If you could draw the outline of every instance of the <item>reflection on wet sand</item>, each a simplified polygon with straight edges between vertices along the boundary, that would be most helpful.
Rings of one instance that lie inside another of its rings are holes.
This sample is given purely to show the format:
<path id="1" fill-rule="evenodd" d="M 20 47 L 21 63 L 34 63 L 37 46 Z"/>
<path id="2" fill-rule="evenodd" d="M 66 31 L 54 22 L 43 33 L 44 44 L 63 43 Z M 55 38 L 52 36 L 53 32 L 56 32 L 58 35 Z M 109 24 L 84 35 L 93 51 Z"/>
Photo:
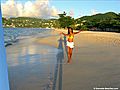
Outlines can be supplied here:
<path id="1" fill-rule="evenodd" d="M 50 84 L 50 79 L 52 79 L 53 75 L 54 67 L 56 63 L 56 53 L 60 51 L 56 48 L 44 45 L 42 45 L 34 43 L 29 43 L 29 38 L 27 42 L 27 40 L 24 40 L 17 44 L 6 48 L 7 52 L 7 60 L 9 72 L 10 85 L 10 89 L 13 90 L 47 90 L 48 84 Z M 43 51 L 45 52 L 42 52 Z M 50 87 L 49 88 L 50 90 Z"/>

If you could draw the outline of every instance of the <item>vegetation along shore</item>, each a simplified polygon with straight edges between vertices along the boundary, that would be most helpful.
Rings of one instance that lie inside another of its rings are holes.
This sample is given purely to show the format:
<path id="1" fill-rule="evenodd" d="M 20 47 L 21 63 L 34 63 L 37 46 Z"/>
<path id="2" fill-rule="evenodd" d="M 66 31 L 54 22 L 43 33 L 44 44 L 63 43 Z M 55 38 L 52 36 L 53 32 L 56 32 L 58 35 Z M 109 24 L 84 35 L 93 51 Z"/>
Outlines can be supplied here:
<path id="1" fill-rule="evenodd" d="M 120 32 L 120 13 L 118 14 L 113 12 L 101 13 L 94 15 L 89 16 L 85 16 L 78 18 L 76 18 L 76 19 L 70 16 L 67 16 L 66 12 L 61 13 L 63 14 L 59 14 L 58 13 L 59 17 L 58 19 L 44 19 L 38 18 L 22 17 L 16 17 L 6 18 L 4 17 L 2 18 L 3 22 L 3 27 L 7 28 L 11 27 L 16 28 L 14 27 L 19 28 L 65 28 L 69 26 L 70 26 L 74 29 L 78 29 L 78 30 L 80 29 L 94 31 L 105 31 Z"/>

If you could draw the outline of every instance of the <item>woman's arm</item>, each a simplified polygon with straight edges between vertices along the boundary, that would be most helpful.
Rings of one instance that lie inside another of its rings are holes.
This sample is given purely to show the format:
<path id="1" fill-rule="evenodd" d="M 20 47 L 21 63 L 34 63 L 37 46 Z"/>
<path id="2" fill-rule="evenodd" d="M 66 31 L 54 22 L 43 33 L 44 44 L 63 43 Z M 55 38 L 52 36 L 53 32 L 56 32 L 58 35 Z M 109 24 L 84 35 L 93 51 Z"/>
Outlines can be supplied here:
<path id="1" fill-rule="evenodd" d="M 62 32 L 60 33 L 64 35 L 64 36 L 68 36 L 69 35 Z"/>
<path id="2" fill-rule="evenodd" d="M 81 30 L 77 31 L 79 32 L 74 32 L 74 34 L 77 34 L 81 32 Z"/>

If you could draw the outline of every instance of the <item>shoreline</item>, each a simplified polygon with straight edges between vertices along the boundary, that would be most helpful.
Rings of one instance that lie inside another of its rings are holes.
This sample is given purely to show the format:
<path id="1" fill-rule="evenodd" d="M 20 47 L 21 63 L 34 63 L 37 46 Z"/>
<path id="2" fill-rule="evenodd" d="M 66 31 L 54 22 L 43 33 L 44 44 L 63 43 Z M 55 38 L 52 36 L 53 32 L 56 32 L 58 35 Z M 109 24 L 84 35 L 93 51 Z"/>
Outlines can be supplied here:
<path id="1" fill-rule="evenodd" d="M 114 36 L 116 39 L 117 37 L 119 38 L 120 37 L 120 33 L 116 33 L 116 32 L 101 32 L 101 31 L 84 31 L 80 33 L 85 33 L 86 34 L 87 33 L 88 34 L 98 35 L 99 36 L 111 37 L 111 36 Z M 51 32 L 51 31 L 56 31 L 56 34 L 58 34 L 59 32 L 64 32 L 64 33 L 67 33 L 67 29 L 56 29 L 56 28 L 52 28 L 50 30 L 52 30 L 50 31 Z M 22 38 L 19 39 L 19 38 L 13 41 L 8 41 L 8 43 L 7 42 L 5 42 L 5 47 L 13 44 Z M 26 37 L 26 38 L 30 38 L 30 36 L 23 36 L 23 39 L 24 39 L 24 37 Z M 74 32 L 77 32 L 77 30 L 74 30 Z M 45 28 L 43 28 L 44 30 Z M 42 29 L 42 28 L 39 28 Z M 37 28 L 38 29 L 38 28 Z M 49 30 L 49 29 L 48 29 Z M 57 33 L 58 32 L 58 33 Z M 41 33 L 40 34 L 41 34 Z M 105 35 L 106 35 L 106 36 Z M 109 35 L 109 36 L 108 36 Z"/>

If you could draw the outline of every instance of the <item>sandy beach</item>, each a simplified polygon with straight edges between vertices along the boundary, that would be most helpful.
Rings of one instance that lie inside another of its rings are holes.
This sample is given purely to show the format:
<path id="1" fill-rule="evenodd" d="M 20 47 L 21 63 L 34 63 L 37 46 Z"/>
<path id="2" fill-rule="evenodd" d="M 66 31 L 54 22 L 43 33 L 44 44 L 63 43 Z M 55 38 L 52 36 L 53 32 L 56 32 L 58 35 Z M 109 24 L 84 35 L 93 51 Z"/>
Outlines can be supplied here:
<path id="1" fill-rule="evenodd" d="M 63 84 L 62 90 L 93 90 L 93 88 L 103 88 L 108 87 L 108 88 L 112 87 L 115 88 L 119 88 L 120 86 L 119 84 L 120 82 L 118 79 L 120 78 L 119 74 L 120 74 L 119 68 L 120 68 L 119 63 L 120 65 L 120 54 L 119 56 L 120 50 L 120 35 L 119 33 L 105 32 L 96 32 L 88 31 L 84 31 L 79 34 L 75 36 L 74 41 L 75 43 L 75 47 L 73 51 L 72 62 L 72 64 L 63 64 L 63 70 L 62 75 L 63 77 L 62 82 L 62 86 Z M 60 40 L 60 35 L 56 36 L 54 36 L 47 38 L 37 39 L 37 42 L 42 43 L 56 47 L 58 46 L 58 40 Z M 64 51 L 63 50 L 64 56 L 64 61 L 67 62 L 67 57 L 65 45 L 64 40 L 65 39 L 63 35 L 62 38 L 63 43 L 62 43 Z M 52 34 L 57 34 L 55 33 L 61 31 L 59 30 L 55 30 L 57 31 L 53 31 Z M 63 30 L 62 31 L 66 33 L 68 32 L 64 30 Z M 55 90 L 59 90 L 59 86 L 58 88 Z M 58 79 L 59 81 L 59 78 Z"/>
<path id="2" fill-rule="evenodd" d="M 120 65 L 120 34 L 118 33 L 106 32 L 100 32 L 84 31 L 79 34 L 76 35 L 74 39 L 75 44 L 75 48 L 73 50 L 72 63 L 70 64 L 65 64 L 67 61 L 67 53 L 65 44 L 67 43 L 65 41 L 67 38 L 58 34 L 60 31 L 67 33 L 67 31 L 65 30 L 54 30 L 48 33 L 50 34 L 50 35 L 46 37 L 37 37 L 23 41 L 19 42 L 18 44 L 13 46 L 9 46 L 7 49 L 8 59 L 9 72 L 9 76 L 11 79 L 11 90 L 64 90 L 94 90 L 93 88 L 99 87 L 103 88 L 108 87 L 119 88 L 120 86 L 120 79 L 119 81 L 120 75 L 120 69 L 119 71 Z M 52 72 L 52 84 L 51 88 L 47 89 L 43 88 L 50 79 L 48 77 L 50 72 Z M 18 74 L 22 73 L 23 75 L 21 76 Z M 44 64 L 40 62 L 45 62 L 45 64 Z M 17 59 L 19 61 L 16 61 L 16 57 Z M 10 61 L 10 59 L 13 60 L 14 61 Z M 45 71 L 40 71 L 43 69 Z M 10 50 L 14 49 L 14 51 Z M 28 70 L 30 71 L 25 71 Z"/>

